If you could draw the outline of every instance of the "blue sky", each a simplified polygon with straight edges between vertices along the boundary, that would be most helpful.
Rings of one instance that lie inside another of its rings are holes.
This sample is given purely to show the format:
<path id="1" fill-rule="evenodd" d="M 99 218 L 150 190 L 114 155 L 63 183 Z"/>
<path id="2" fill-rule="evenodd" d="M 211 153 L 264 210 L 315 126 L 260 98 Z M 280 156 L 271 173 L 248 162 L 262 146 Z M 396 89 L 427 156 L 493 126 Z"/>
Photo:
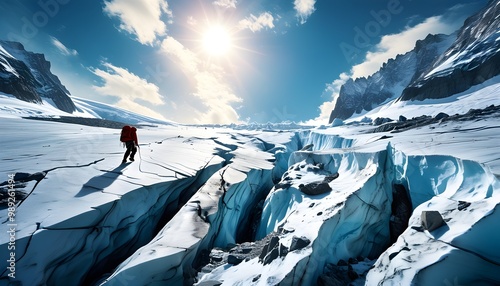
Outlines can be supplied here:
<path id="1" fill-rule="evenodd" d="M 334 98 L 345 79 L 371 75 L 387 60 L 412 49 L 416 40 L 424 38 L 429 33 L 451 33 L 460 27 L 466 18 L 487 4 L 487 0 L 462 1 L 442 0 L 353 0 L 349 1 L 303 0 L 252 1 L 238 0 L 91 0 L 53 0 L 27 1 L 1 0 L 0 5 L 0 39 L 22 42 L 28 50 L 45 54 L 52 65 L 52 70 L 69 90 L 72 95 L 111 104 L 142 114 L 184 123 L 215 123 L 305 121 L 327 122 Z"/>

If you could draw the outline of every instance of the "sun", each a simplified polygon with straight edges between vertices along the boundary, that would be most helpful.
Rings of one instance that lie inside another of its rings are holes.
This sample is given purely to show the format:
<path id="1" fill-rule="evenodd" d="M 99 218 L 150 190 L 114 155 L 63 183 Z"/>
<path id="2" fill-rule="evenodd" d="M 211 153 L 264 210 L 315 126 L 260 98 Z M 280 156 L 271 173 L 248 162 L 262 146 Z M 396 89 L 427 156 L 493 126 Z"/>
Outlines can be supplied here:
<path id="1" fill-rule="evenodd" d="M 204 49 L 209 55 L 214 56 L 222 56 L 227 55 L 231 48 L 232 44 L 230 35 L 227 30 L 222 26 L 212 26 L 204 33 L 203 38 L 203 45 Z"/>

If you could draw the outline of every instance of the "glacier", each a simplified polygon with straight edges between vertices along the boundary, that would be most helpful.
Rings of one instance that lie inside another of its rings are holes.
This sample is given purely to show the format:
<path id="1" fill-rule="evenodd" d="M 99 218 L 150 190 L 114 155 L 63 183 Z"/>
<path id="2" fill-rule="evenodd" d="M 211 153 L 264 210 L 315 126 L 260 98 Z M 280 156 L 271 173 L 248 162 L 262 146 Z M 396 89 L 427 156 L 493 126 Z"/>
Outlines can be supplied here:
<path id="1" fill-rule="evenodd" d="M 8 277 L 8 261 L 3 260 L 0 286 L 15 282 L 24 285 L 262 285 L 313 285 L 337 282 L 358 285 L 440 285 L 448 283 L 495 285 L 499 283 L 498 269 L 500 254 L 495 246 L 500 234 L 492 225 L 498 215 L 500 158 L 494 147 L 499 139 L 497 112 L 477 120 L 439 122 L 401 132 L 373 132 L 374 126 L 366 123 L 350 123 L 334 127 L 303 130 L 250 130 L 216 127 L 152 126 L 139 129 L 140 159 L 130 164 L 120 165 L 121 150 L 116 129 L 6 117 L 1 120 L 7 148 L 1 159 L 2 174 L 16 174 L 18 199 L 15 232 L 16 278 Z M 445 224 L 430 231 L 423 227 L 422 216 L 427 211 L 438 211 Z M 407 193 L 411 207 L 403 214 L 394 203 L 396 191 Z M 0 256 L 9 258 L 9 237 L 4 235 L 0 241 Z M 7 210 L 1 213 L 3 234 L 9 230 Z M 46 129 L 46 136 L 33 138 L 32 133 Z"/>

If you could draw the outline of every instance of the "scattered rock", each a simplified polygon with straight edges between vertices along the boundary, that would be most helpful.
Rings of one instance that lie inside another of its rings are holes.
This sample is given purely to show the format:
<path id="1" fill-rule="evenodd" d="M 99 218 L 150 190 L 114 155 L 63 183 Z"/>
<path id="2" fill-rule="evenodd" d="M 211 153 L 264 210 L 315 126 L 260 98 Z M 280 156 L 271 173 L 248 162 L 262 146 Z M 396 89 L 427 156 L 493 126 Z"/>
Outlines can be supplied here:
<path id="1" fill-rule="evenodd" d="M 404 118 L 400 118 L 397 122 L 385 122 L 384 118 L 378 118 L 373 121 L 371 125 L 378 126 L 372 130 L 373 133 L 382 132 L 399 132 L 415 128 L 446 121 L 465 121 L 474 120 L 478 118 L 483 118 L 487 116 L 500 113 L 500 106 L 492 105 L 483 109 L 472 109 L 467 112 L 468 113 L 462 114 L 449 115 L 442 112 L 434 117 L 424 115 L 404 120 L 400 120 Z"/>
<path id="2" fill-rule="evenodd" d="M 324 180 L 322 181 L 325 183 L 329 183 L 338 178 L 339 177 L 339 173 L 337 171 L 336 173 L 329 175 L 325 176 Z"/>
<path id="3" fill-rule="evenodd" d="M 46 172 L 38 172 L 31 174 L 32 173 L 28 173 L 16 172 L 13 179 L 16 182 L 23 182 L 36 181 L 40 181 L 46 176 Z"/>
<path id="4" fill-rule="evenodd" d="M 287 189 L 291 187 L 292 185 L 292 183 L 287 182 L 284 183 L 280 182 L 278 183 L 274 186 L 276 190 L 281 189 Z M 285 177 L 285 181 L 287 181 L 287 179 L 288 178 L 289 178 L 290 181 L 292 179 L 288 177 L 287 177 L 286 179 Z"/>
<path id="5" fill-rule="evenodd" d="M 273 236 L 270 241 L 268 245 L 268 249 L 272 249 L 276 247 L 274 246 L 277 246 L 279 241 L 279 237 L 277 236 Z"/>
<path id="6" fill-rule="evenodd" d="M 289 251 L 287 247 L 280 243 L 279 248 L 279 256 L 282 257 L 286 256 L 287 255 Z"/>
<path id="7" fill-rule="evenodd" d="M 290 247 L 290 252 L 296 250 L 301 249 L 305 247 L 310 244 L 310 240 L 308 238 L 304 237 L 300 237 L 294 236 L 292 239 L 292 241 Z"/>
<path id="8" fill-rule="evenodd" d="M 458 209 L 459 211 L 466 210 L 471 204 L 470 202 L 460 201 L 459 202 Z"/>
<path id="9" fill-rule="evenodd" d="M 252 282 L 256 282 L 260 279 L 261 275 L 260 273 L 259 275 L 258 275 L 252 279 Z"/>
<path id="10" fill-rule="evenodd" d="M 230 254 L 227 258 L 227 262 L 228 264 L 237 265 L 241 263 L 245 258 L 246 257 Z"/>
<path id="11" fill-rule="evenodd" d="M 438 211 L 423 211 L 421 215 L 421 222 L 425 230 L 432 231 L 444 225 L 445 223 L 441 215 Z"/>
<path id="12" fill-rule="evenodd" d="M 328 183 L 322 182 L 320 183 L 309 183 L 305 185 L 300 183 L 299 187 L 300 191 L 308 195 L 318 195 L 330 192 L 332 190 Z"/>
<path id="13" fill-rule="evenodd" d="M 438 113 L 435 117 L 435 120 L 440 120 L 446 118 L 450 117 L 449 116 L 448 114 L 442 112 Z"/>
<path id="14" fill-rule="evenodd" d="M 420 226 L 411 226 L 411 228 L 419 232 L 423 232 L 425 230 L 423 226 L 419 225 Z"/>
<path id="15" fill-rule="evenodd" d="M 388 118 L 377 117 L 377 118 L 373 120 L 372 124 L 376 126 L 381 125 L 386 123 L 394 121 L 392 119 Z"/>
<path id="16" fill-rule="evenodd" d="M 337 266 L 348 266 L 348 264 L 345 260 L 341 259 L 337 262 Z"/>
<path id="17" fill-rule="evenodd" d="M 273 248 L 265 257 L 263 260 L 263 264 L 266 265 L 271 263 L 275 259 L 279 257 L 279 252 L 278 248 Z"/>
<path id="18" fill-rule="evenodd" d="M 287 248 L 279 242 L 279 237 L 277 236 L 272 236 L 269 241 L 262 249 L 262 251 L 259 256 L 259 261 L 263 263 L 265 265 L 270 263 L 275 259 L 279 257 L 284 257 L 289 252 Z"/>
<path id="19" fill-rule="evenodd" d="M 358 260 L 355 258 L 349 258 L 348 261 L 349 264 L 358 264 Z"/>
<path id="20" fill-rule="evenodd" d="M 329 183 L 339 177 L 339 175 L 336 171 L 336 173 L 328 175 L 324 177 L 323 181 L 319 182 L 313 182 L 303 185 L 305 184 L 300 184 L 299 186 L 299 190 L 304 193 L 308 195 L 318 195 L 326 193 L 331 191 L 332 190 L 330 186 L 329 187 Z"/>

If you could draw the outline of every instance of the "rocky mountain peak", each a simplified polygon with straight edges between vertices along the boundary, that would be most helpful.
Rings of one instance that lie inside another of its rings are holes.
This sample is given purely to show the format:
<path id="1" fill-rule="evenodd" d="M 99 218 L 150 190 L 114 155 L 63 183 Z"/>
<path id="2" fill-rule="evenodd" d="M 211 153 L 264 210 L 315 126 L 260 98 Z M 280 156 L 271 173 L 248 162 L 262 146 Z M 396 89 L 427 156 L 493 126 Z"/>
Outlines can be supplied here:
<path id="1" fill-rule="evenodd" d="M 21 43 L 6 41 L 0 41 L 0 92 L 12 95 L 21 100 L 41 104 L 43 102 L 42 98 L 49 99 L 61 110 L 70 113 L 74 112 L 76 108 L 70 97 L 70 93 L 60 81 L 50 70 L 51 66 L 50 62 L 46 60 L 44 55 L 27 51 Z"/>

